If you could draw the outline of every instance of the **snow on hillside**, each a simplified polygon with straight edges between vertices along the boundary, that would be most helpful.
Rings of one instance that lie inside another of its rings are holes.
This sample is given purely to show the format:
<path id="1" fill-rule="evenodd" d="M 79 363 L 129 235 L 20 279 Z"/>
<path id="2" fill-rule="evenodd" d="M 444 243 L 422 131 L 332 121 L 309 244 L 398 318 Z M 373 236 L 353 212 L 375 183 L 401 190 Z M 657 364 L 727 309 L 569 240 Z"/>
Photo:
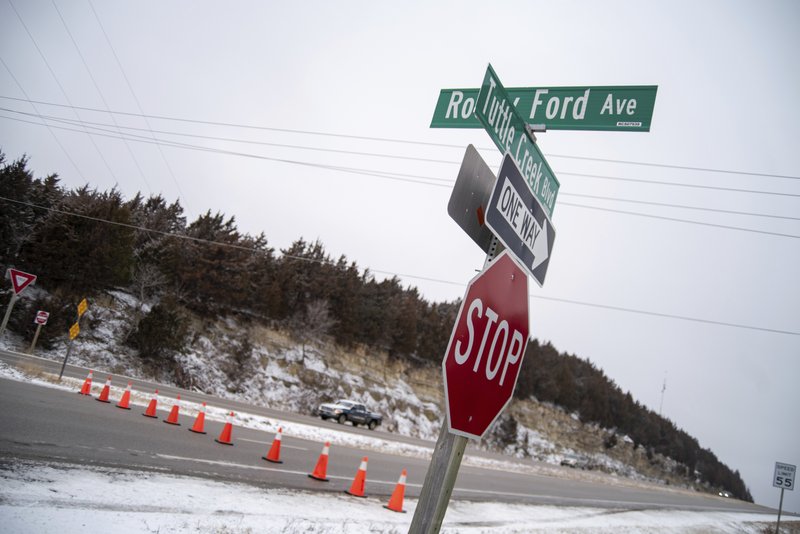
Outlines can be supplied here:
<path id="1" fill-rule="evenodd" d="M 228 318 L 212 323 L 195 319 L 189 345 L 178 357 L 182 371 L 181 380 L 164 373 L 155 380 L 219 396 L 286 411 L 311 414 L 319 403 L 345 397 L 357 400 L 385 416 L 381 430 L 436 441 L 443 417 L 441 380 L 438 369 L 419 370 L 387 357 L 360 349 L 349 351 L 323 343 L 300 345 L 281 332 Z M 662 483 L 662 477 L 654 472 L 643 473 L 633 466 L 634 462 L 613 458 L 601 450 L 589 450 L 568 444 L 566 439 L 552 439 L 526 422 L 544 419 L 552 426 L 559 410 L 550 406 L 549 412 L 531 415 L 528 407 L 523 408 L 515 400 L 511 410 L 518 422 L 513 436 L 490 431 L 491 435 L 480 444 L 481 448 L 501 451 L 510 456 L 558 465 L 565 458 L 578 458 L 583 466 L 632 479 Z M 153 379 L 145 372 L 135 351 L 121 341 L 131 328 L 129 319 L 139 302 L 127 292 L 114 291 L 92 303 L 89 310 L 91 329 L 85 328 L 76 340 L 69 363 L 139 378 Z M 28 342 L 7 331 L 0 345 L 12 349 L 27 349 Z M 49 351 L 37 350 L 38 356 L 61 361 L 65 357 L 65 342 Z M 573 436 L 577 427 L 567 417 L 557 425 L 565 426 L 558 435 Z"/>

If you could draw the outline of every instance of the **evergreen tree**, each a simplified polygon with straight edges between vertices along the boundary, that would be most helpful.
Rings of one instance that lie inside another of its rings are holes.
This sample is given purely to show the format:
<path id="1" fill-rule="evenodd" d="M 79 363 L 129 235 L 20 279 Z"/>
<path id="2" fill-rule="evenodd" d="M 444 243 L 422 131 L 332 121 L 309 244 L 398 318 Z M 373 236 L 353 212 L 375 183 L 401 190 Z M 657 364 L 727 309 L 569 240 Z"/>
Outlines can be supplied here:
<path id="1" fill-rule="evenodd" d="M 59 287 L 71 294 L 86 294 L 103 289 L 126 286 L 130 279 L 133 263 L 133 231 L 131 227 L 130 210 L 124 205 L 121 195 L 115 188 L 104 194 L 84 187 L 65 196 L 58 206 L 58 211 L 48 212 L 35 228 L 31 236 L 23 245 L 20 252 L 21 261 L 38 274 L 44 285 L 51 287 Z"/>
<path id="2" fill-rule="evenodd" d="M 173 371 L 175 367 L 175 354 L 184 348 L 188 333 L 188 321 L 177 302 L 172 298 L 167 298 L 151 308 L 150 312 L 140 321 L 138 326 L 127 342 L 139 351 L 139 356 L 147 366 L 159 371 Z"/>
<path id="3" fill-rule="evenodd" d="M 6 163 L 5 156 L 0 150 L 0 193 L 8 200 L 0 200 L 0 265 L 21 265 L 19 255 L 21 248 L 28 240 L 39 222 L 47 216 L 48 210 L 58 203 L 63 195 L 56 175 L 51 175 L 42 180 L 36 180 L 27 168 L 27 158 L 24 156 L 9 164 Z"/>

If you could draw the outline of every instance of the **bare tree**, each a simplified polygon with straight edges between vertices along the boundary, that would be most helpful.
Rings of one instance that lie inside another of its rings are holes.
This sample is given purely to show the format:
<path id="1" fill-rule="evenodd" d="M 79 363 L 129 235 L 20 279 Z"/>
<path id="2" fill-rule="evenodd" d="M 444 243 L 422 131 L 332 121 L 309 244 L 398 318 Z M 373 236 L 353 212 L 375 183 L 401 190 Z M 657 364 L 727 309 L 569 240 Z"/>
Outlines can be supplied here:
<path id="1" fill-rule="evenodd" d="M 331 317 L 329 303 L 325 300 L 316 300 L 307 304 L 304 310 L 296 312 L 290 320 L 289 327 L 294 338 L 301 342 L 302 358 L 303 364 L 305 359 L 305 349 L 307 344 L 312 341 L 321 341 L 335 324 L 335 320 Z"/>
<path id="2" fill-rule="evenodd" d="M 167 279 L 154 264 L 137 264 L 132 275 L 131 290 L 137 297 L 137 301 L 130 326 L 124 336 L 126 341 L 137 328 L 144 315 L 143 310 L 144 304 L 156 295 L 158 289 L 167 283 Z"/>

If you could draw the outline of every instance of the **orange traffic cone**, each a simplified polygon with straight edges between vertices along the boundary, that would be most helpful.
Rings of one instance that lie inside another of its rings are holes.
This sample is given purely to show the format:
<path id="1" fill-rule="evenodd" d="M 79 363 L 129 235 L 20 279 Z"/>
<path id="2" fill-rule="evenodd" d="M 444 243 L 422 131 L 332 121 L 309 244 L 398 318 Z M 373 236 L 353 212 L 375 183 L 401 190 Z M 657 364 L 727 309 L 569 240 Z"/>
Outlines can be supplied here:
<path id="1" fill-rule="evenodd" d="M 179 410 L 180 399 L 180 395 L 176 395 L 176 403 L 173 405 L 168 418 L 163 421 L 165 423 L 180 426 L 180 423 L 178 422 Z"/>
<path id="2" fill-rule="evenodd" d="M 127 386 L 124 392 L 120 401 L 116 406 L 119 408 L 130 410 L 131 382 L 128 382 Z"/>
<path id="3" fill-rule="evenodd" d="M 308 475 L 311 478 L 322 481 L 329 481 L 326 475 L 328 460 L 330 446 L 330 442 L 325 442 L 323 449 L 316 465 L 312 473 Z"/>
<path id="4" fill-rule="evenodd" d="M 149 417 L 153 418 L 157 418 L 156 409 L 157 406 L 158 390 L 155 390 L 153 398 L 151 399 L 147 408 L 143 415 Z"/>
<path id="5" fill-rule="evenodd" d="M 345 490 L 348 494 L 359 497 L 367 497 L 364 493 L 368 458 L 367 457 L 363 457 L 356 475 L 349 490 Z"/>
<path id="6" fill-rule="evenodd" d="M 273 463 L 283 463 L 280 459 L 280 453 L 282 434 L 282 429 L 283 428 L 279 427 L 272 444 L 270 449 L 267 455 L 262 457 L 264 459 Z"/>
<path id="7" fill-rule="evenodd" d="M 402 469 L 401 475 L 389 501 L 388 505 L 384 505 L 384 508 L 401 513 L 407 513 L 403 508 L 403 503 L 407 473 L 406 469 Z"/>
<path id="8" fill-rule="evenodd" d="M 92 379 L 93 371 L 90 370 L 78 394 L 90 396 L 91 395 L 91 391 Z"/>
<path id="9" fill-rule="evenodd" d="M 110 403 L 109 397 L 110 391 L 110 386 L 112 377 L 109 375 L 102 390 L 100 396 L 95 400 L 106 403 Z"/>
<path id="10" fill-rule="evenodd" d="M 231 438 L 232 430 L 232 424 L 231 420 L 235 412 L 230 412 L 226 419 L 226 422 L 220 435 L 218 438 L 215 438 L 215 441 L 219 443 L 229 445 L 233 445 Z"/>
<path id="11" fill-rule="evenodd" d="M 206 404 L 204 401 L 200 410 L 196 418 L 193 426 L 189 430 L 195 433 L 206 434 L 204 430 L 204 422 L 205 416 Z"/>

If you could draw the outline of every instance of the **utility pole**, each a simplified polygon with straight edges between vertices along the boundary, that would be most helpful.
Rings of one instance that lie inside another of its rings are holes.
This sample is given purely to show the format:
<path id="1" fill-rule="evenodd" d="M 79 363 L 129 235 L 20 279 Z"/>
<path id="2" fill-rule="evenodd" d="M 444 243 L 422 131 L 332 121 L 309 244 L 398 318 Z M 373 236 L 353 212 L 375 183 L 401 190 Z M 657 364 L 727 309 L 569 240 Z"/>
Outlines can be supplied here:
<path id="1" fill-rule="evenodd" d="M 660 403 L 659 410 L 659 416 L 663 415 L 662 414 L 663 402 L 664 398 L 664 394 L 666 390 L 666 371 L 662 386 Z"/>

